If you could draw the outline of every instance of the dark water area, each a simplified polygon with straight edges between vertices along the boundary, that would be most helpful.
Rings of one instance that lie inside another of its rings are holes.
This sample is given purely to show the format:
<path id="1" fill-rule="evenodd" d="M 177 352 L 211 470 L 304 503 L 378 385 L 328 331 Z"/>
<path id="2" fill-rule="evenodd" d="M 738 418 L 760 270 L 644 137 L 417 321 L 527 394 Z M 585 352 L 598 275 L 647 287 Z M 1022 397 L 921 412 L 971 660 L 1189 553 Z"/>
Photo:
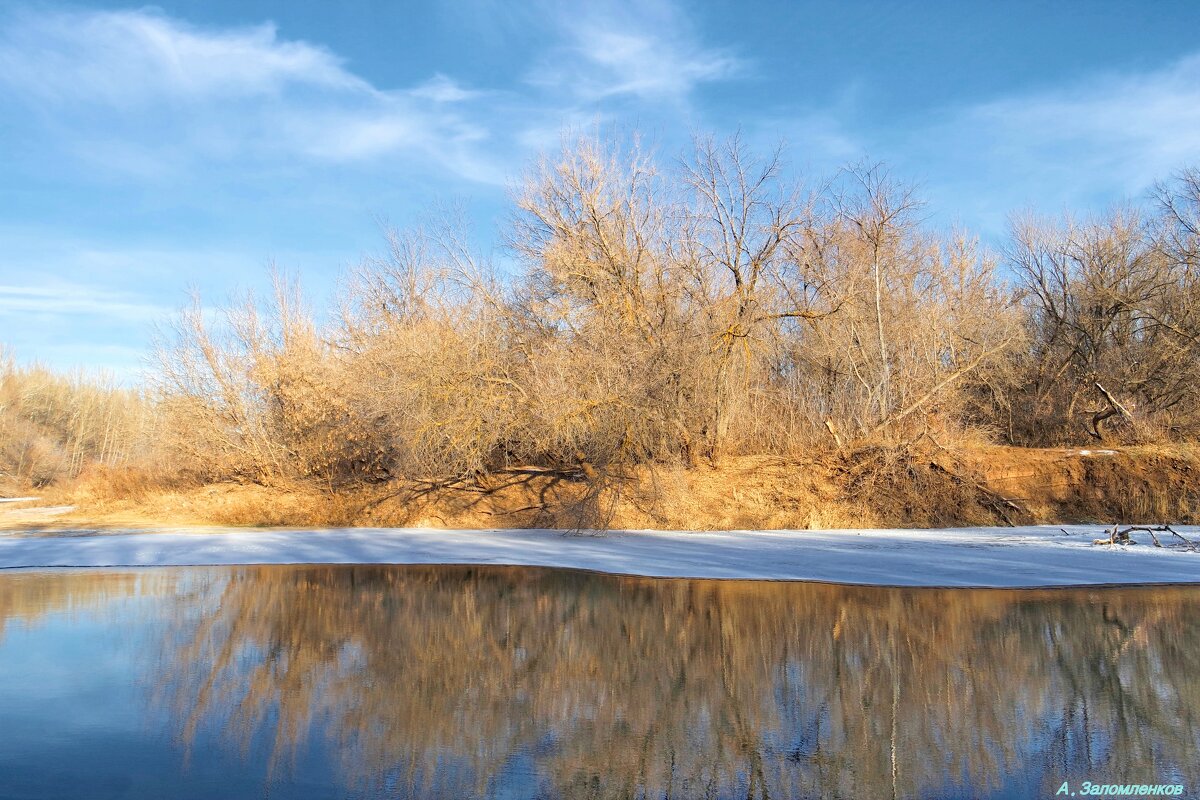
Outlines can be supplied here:
<path id="1" fill-rule="evenodd" d="M 866 588 L 797 583 L 622 578 L 558 570 L 498 567 L 276 566 L 0 573 L 0 798 L 309 798 L 378 797 L 419 798 L 1052 798 L 1064 783 L 1182 784 L 1184 797 L 1200 792 L 1200 589 L 1194 587 L 1017 591 Z"/>

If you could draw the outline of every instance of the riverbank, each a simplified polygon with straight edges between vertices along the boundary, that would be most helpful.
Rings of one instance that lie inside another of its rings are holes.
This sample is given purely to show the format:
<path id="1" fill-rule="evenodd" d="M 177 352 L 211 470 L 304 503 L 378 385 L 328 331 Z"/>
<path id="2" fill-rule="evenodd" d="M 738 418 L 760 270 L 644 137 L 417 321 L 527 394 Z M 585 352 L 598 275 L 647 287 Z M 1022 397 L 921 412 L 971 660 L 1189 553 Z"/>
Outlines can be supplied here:
<path id="1" fill-rule="evenodd" d="M 1085 449 L 1032 449 L 984 445 L 947 450 L 929 443 L 903 452 L 867 449 L 814 455 L 807 459 L 741 457 L 686 467 L 639 467 L 620 472 L 573 473 L 521 467 L 464 481 L 435 484 L 400 480 L 336 487 L 309 482 L 266 486 L 250 483 L 180 484 L 129 471 L 92 472 L 70 485 L 43 491 L 40 501 L 0 505 L 0 529 L 34 525 L 64 528 L 215 525 L 285 527 L 434 527 L 452 529 L 600 528 L 672 530 L 774 530 L 854 528 L 927 528 L 1078 523 L 1112 524 L 1145 521 L 1200 524 L 1200 450 L 1192 445 Z"/>
<path id="2" fill-rule="evenodd" d="M 0 536 L 0 568 L 109 567 L 270 564 L 445 564 L 539 566 L 665 578 L 800 580 L 862 585 L 1003 588 L 1152 584 L 1200 584 L 1200 552 L 1188 552 L 1178 539 L 1162 548 L 1152 546 L 1148 534 L 1135 534 L 1138 545 L 1102 546 L 1092 542 L 1102 532 L 1092 525 L 1062 528 L 1051 527 L 755 532 L 744 531 L 708 532 L 617 531 L 592 535 L 549 530 L 498 531 L 415 529 L 254 530 L 213 528 L 182 531 L 11 533 Z M 1178 529 L 1189 540 L 1200 540 L 1200 527 Z"/>

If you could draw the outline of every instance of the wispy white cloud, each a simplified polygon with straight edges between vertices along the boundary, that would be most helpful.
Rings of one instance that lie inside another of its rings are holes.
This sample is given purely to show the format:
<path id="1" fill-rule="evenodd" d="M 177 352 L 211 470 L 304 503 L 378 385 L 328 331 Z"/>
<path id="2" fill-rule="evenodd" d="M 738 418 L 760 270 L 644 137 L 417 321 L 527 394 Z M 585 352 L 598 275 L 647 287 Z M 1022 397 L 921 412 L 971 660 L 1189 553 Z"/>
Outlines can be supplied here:
<path id="1" fill-rule="evenodd" d="M 123 380 L 132 380 L 142 371 L 146 352 L 145 344 L 154 325 L 165 319 L 172 310 L 136 292 L 107 289 L 88 284 L 54 279 L 42 283 L 0 284 L 0 331 L 4 332 L 0 345 L 9 348 L 19 360 L 43 363 L 59 369 L 87 368 L 103 370 Z"/>
<path id="2" fill-rule="evenodd" d="M 463 194 L 465 181 L 491 199 L 535 150 L 554 150 L 567 130 L 641 131 L 667 158 L 683 146 L 692 126 L 724 135 L 739 126 L 759 150 L 785 140 L 795 169 L 819 177 L 839 164 L 868 155 L 893 162 L 899 173 L 921 181 L 934 209 L 946 209 L 986 232 L 1002 231 L 1007 212 L 1032 202 L 1050 210 L 1135 195 L 1182 164 L 1200 162 L 1200 54 L 1144 72 L 1108 74 L 935 110 L 916 121 L 878 118 L 849 75 L 843 88 L 820 93 L 828 105 L 809 104 L 794 80 L 782 86 L 756 64 L 749 43 L 736 50 L 702 32 L 687 7 L 672 0 L 595 0 L 583 6 L 544 0 L 516 12 L 506 3 L 484 3 L 507 27 L 486 22 L 501 33 L 519 27 L 530 47 L 510 56 L 509 85 L 474 85 L 438 71 L 401 86 L 382 86 L 356 73 L 342 57 L 319 43 L 287 39 L 272 25 L 201 27 L 157 11 L 48 11 L 45 5 L 0 14 L 0 133 L 35 157 L 9 159 L 11 170 L 64 192 L 62 207 L 44 217 L 45 233 L 25 238 L 26 255 L 13 256 L 16 237 L 0 229 L 8 253 L 0 261 L 0 313 L 6 338 L 34 342 L 73 335 L 85 347 L 91 332 L 111 324 L 113 341 L 143 341 L 146 322 L 176 307 L 188 282 L 201 281 L 210 296 L 258 271 L 269 256 L 312 270 L 348 254 L 315 248 L 325 233 L 301 236 L 293 259 L 278 246 L 296 231 L 339 230 L 338 248 L 353 238 L 344 230 L 351 215 L 394 212 L 396 203 L 418 206 L 429 193 Z M 100 234 L 112 253 L 89 252 L 85 243 L 66 240 L 72 226 L 86 230 L 88 203 L 131 204 L 128 222 Z M 194 232 L 154 239 L 154 221 L 204 210 Z M 713 119 L 714 90 L 751 78 L 745 101 L 722 93 L 723 117 Z M 138 239 L 178 247 L 180 252 L 137 252 Z M 169 210 L 137 216 L 163 198 Z M 95 178 L 121 177 L 110 198 L 110 184 Z M 85 211 L 71 221 L 69 207 Z"/>
<path id="3" fill-rule="evenodd" d="M 560 46 L 553 49 L 529 76 L 531 84 L 568 91 L 582 101 L 595 101 L 610 97 L 631 96 L 642 100 L 684 102 L 699 85 L 744 74 L 748 62 L 725 49 L 709 46 L 701 41 L 683 10 L 673 3 L 648 1 L 637 5 L 596 3 L 585 7 L 561 6 L 551 14 L 564 38 Z"/>
<path id="4" fill-rule="evenodd" d="M 594 29 L 581 28 L 576 30 L 577 46 L 586 63 L 596 67 L 598 75 L 582 87 L 599 96 L 631 94 L 649 98 L 680 98 L 688 95 L 697 84 L 730 77 L 739 69 L 741 62 L 729 55 L 716 51 L 702 50 L 692 43 L 669 40 L 643 33 L 600 28 Z"/>
<path id="5" fill-rule="evenodd" d="M 732 52 L 703 42 L 686 12 L 671 0 L 630 3 L 612 0 L 578 10 L 547 2 L 529 21 L 542 29 L 544 46 L 519 56 L 530 65 L 525 84 L 476 88 L 439 71 L 412 85 L 382 88 L 352 71 L 342 57 L 320 44 L 283 38 L 273 24 L 233 27 L 198 26 L 158 11 L 25 10 L 8 15 L 0 29 L 0 98 L 23 102 L 44 127 L 44 140 L 86 165 L 92 174 L 166 184 L 201 174 L 211 165 L 254 169 L 332 164 L 402 173 L 406 167 L 473 183 L 504 185 L 537 148 L 552 144 L 563 129 L 584 124 L 608 125 L 636 108 L 637 124 L 659 133 L 665 114 L 677 115 L 702 85 L 746 74 L 747 62 Z M 669 136 L 685 133 L 675 118 Z"/>
<path id="6" fill-rule="evenodd" d="M 451 78 L 439 73 L 424 83 L 409 91 L 412 96 L 428 99 L 438 103 L 454 103 L 466 101 L 480 97 L 483 93 L 479 91 L 467 89 Z"/>
<path id="7" fill-rule="evenodd" d="M 1200 162 L 1200 55 L 1192 55 L 1160 69 L 1120 74 L 1099 74 L 1059 86 L 1005 96 L 946 110 L 913 127 L 897 140 L 878 142 L 880 153 L 893 152 L 928 171 L 929 183 L 939 190 L 938 202 L 998 230 L 1003 228 L 1007 213 L 1017 207 L 1035 205 L 1051 212 L 1067 205 L 1086 207 L 1141 195 L 1154 183 L 1185 164 Z"/>
<path id="8" fill-rule="evenodd" d="M 998 154 L 1039 169 L 1054 164 L 1075 165 L 1119 178 L 1127 191 L 1138 191 L 1186 159 L 1200 157 L 1200 55 L 1186 58 L 1165 69 L 1140 74 L 1103 76 L 1078 85 L 1034 95 L 1000 100 L 969 110 L 963 122 L 976 124 L 981 132 L 990 131 Z"/>
<path id="9" fill-rule="evenodd" d="M 147 352 L 144 348 L 84 339 L 67 343 L 54 344 L 38 343 L 36 347 L 24 346 L 19 342 L 12 349 L 12 355 L 21 363 L 39 363 L 61 371 L 81 370 L 86 374 L 103 378 L 113 378 L 121 385 L 136 386 L 147 372 L 148 362 Z"/>
<path id="10" fill-rule="evenodd" d="M 324 48 L 304 42 L 282 41 L 272 24 L 232 29 L 202 29 L 148 10 L 142 11 L 21 13 L 9 24 L 0 49 L 0 69 L 6 82 L 23 91 L 62 101 L 130 106 L 166 100 L 194 100 L 279 95 L 293 87 L 370 93 L 370 86 L 344 69 L 340 60 Z"/>
<path id="11" fill-rule="evenodd" d="M 263 262 L 245 254 L 199 249 L 113 248 L 86 241 L 61 237 L 48 242 L 44 232 L 0 226 L 0 236 L 9 246 L 0 258 L 0 346 L 10 346 L 20 360 L 43 362 L 56 368 L 101 367 L 130 378 L 140 371 L 155 329 L 189 302 L 189 287 L 208 289 L 206 296 L 214 305 L 226 300 L 237 288 L 254 289 L 264 284 Z"/>
<path id="12" fill-rule="evenodd" d="M 399 156 L 424 169 L 433 166 L 470 181 L 498 184 L 528 155 L 528 142 L 544 138 L 536 133 L 581 118 L 581 103 L 594 118 L 600 102 L 630 100 L 647 104 L 649 120 L 659 111 L 655 104 L 685 102 L 699 84 L 735 76 L 745 63 L 727 52 L 702 45 L 682 12 L 672 3 L 596 5 L 580 15 L 548 6 L 549 46 L 527 57 L 537 66 L 529 84 L 500 91 L 475 89 L 439 72 L 417 85 L 381 88 L 352 72 L 340 57 L 319 44 L 282 38 L 272 24 L 229 28 L 200 27 L 153 10 L 24 12 L 9 16 L 0 35 L 0 91 L 37 109 L 68 152 L 106 173 L 130 174 L 145 180 L 175 179 L 207 162 L 305 163 L 368 164 Z"/>
<path id="13" fill-rule="evenodd" d="M 155 12 L 153 11 L 26 13 L 15 16 L 0 37 L 0 89 L 48 112 L 76 155 L 90 156 L 110 169 L 124 163 L 146 178 L 193 158 L 229 160 L 248 156 L 261 159 L 313 159 L 349 163 L 404 153 L 438 164 L 471 180 L 496 181 L 494 170 L 479 170 L 480 159 L 465 158 L 463 149 L 488 137 L 484 126 L 465 119 L 455 104 L 481 96 L 442 75 L 411 89 L 382 90 L 349 71 L 338 57 L 319 45 L 281 39 L 272 25 L 225 29 L 199 28 Z"/>

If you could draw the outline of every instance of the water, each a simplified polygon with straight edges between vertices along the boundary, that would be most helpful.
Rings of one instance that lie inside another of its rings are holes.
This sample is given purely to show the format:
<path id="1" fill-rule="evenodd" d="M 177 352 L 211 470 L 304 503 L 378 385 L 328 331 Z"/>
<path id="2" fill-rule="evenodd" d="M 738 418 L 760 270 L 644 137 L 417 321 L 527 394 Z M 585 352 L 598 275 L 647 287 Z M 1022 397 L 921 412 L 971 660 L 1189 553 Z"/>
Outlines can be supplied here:
<path id="1" fill-rule="evenodd" d="M 614 797 L 1052 798 L 1062 783 L 1182 783 L 1187 797 L 1200 787 L 1200 590 L 1193 588 L 1014 591 L 878 589 L 792 583 L 636 579 L 522 568 L 297 566 L 12 573 L 0 575 L 0 797 L 273 797 Z"/>

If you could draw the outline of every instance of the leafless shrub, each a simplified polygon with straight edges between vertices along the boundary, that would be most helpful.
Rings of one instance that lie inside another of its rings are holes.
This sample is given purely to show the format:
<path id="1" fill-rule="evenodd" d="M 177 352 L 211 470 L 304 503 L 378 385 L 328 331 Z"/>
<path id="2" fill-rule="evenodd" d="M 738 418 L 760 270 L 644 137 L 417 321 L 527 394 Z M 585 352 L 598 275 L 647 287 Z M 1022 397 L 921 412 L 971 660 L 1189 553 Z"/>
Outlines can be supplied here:
<path id="1" fill-rule="evenodd" d="M 431 232 L 389 233 L 387 255 L 366 262 L 355 273 L 347 289 L 339 338 L 350 378 L 346 385 L 355 435 L 366 445 L 366 454 L 381 474 L 437 479 L 482 473 L 505 466 L 518 404 L 526 393 L 514 376 L 518 363 L 513 353 L 510 315 L 504 291 L 493 277 L 489 266 L 476 259 L 451 227 Z"/>
<path id="2" fill-rule="evenodd" d="M 694 288 L 673 253 L 682 221 L 678 204 L 655 166 L 637 150 L 613 153 L 586 141 L 534 166 L 517 196 L 517 213 L 509 243 L 524 263 L 514 310 L 528 399 L 521 422 L 526 456 L 562 463 L 583 462 L 591 464 L 692 457 L 703 424 L 695 410 L 704 402 L 698 384 L 707 345 L 696 319 L 697 298 L 687 290 Z"/>
<path id="3" fill-rule="evenodd" d="M 331 484 L 350 476 L 355 465 L 354 440 L 348 438 L 348 413 L 340 359 L 319 331 L 303 304 L 298 284 L 274 272 L 274 293 L 264 308 L 251 296 L 218 311 L 214 321 L 208 318 L 198 299 L 178 316 L 157 346 L 159 406 L 164 418 L 165 443 L 202 479 L 233 478 L 269 483 L 294 478 L 313 478 Z"/>

